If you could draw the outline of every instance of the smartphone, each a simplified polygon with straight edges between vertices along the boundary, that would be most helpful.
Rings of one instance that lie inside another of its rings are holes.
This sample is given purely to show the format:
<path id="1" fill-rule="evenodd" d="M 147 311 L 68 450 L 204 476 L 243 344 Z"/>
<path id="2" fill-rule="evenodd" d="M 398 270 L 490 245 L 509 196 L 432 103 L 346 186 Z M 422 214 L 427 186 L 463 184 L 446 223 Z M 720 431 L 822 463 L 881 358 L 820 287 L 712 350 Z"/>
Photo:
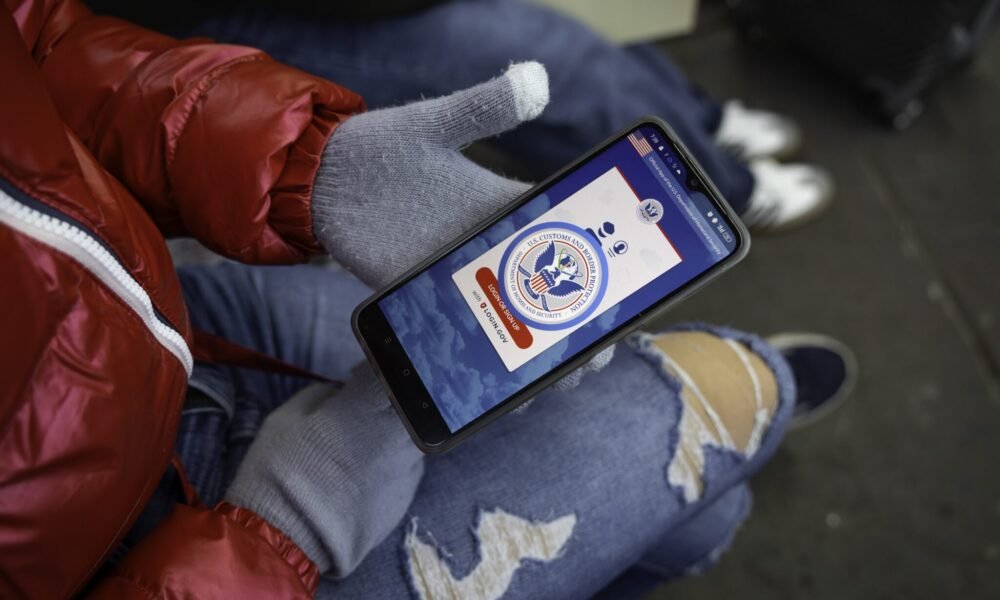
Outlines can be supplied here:
<path id="1" fill-rule="evenodd" d="M 647 116 L 537 186 L 358 306 L 353 315 L 354 331 L 414 442 L 424 453 L 444 452 L 547 387 L 653 316 L 745 257 L 750 245 L 746 229 L 666 123 Z"/>

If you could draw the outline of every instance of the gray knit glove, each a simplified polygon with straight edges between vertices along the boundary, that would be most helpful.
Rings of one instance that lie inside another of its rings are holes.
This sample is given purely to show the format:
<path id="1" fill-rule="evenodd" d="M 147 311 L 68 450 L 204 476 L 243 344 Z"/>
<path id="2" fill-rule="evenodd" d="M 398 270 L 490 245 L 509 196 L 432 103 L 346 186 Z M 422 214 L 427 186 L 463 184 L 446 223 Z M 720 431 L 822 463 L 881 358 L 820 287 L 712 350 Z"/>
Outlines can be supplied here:
<path id="1" fill-rule="evenodd" d="M 366 362 L 356 368 L 350 381 L 341 391 L 330 385 L 312 385 L 294 396 L 266 418 L 226 494 L 227 502 L 250 509 L 286 534 L 316 563 L 321 572 L 339 576 L 349 575 L 371 549 L 383 540 L 402 520 L 423 474 L 422 456 L 407 434 Z"/>
<path id="2" fill-rule="evenodd" d="M 449 96 L 358 115 L 337 128 L 326 149 L 315 185 L 313 201 L 313 232 L 334 258 L 371 286 L 382 286 L 525 191 L 529 185 L 498 176 L 466 159 L 458 149 L 477 139 L 497 134 L 539 114 L 548 101 L 547 73 L 539 63 L 514 64 L 502 77 Z M 422 456 L 409 438 L 367 363 L 357 368 L 344 389 L 309 388 L 287 402 L 267 418 L 226 495 L 228 502 L 251 509 L 293 539 L 323 571 L 338 576 L 348 576 L 368 552 L 397 526 L 410 504 L 422 474 Z M 560 383 L 576 383 L 586 370 L 595 370 L 610 361 L 612 348 Z"/>
<path id="3" fill-rule="evenodd" d="M 337 129 L 327 148 L 316 179 L 312 210 L 314 235 L 338 262 L 374 288 L 383 286 L 526 191 L 530 185 L 500 176 L 466 159 L 459 150 L 474 141 L 502 133 L 538 116 L 549 101 L 548 76 L 540 62 L 525 62 L 512 65 L 502 76 L 444 97 L 366 113 L 351 118 Z M 554 385 L 558 390 L 575 387 L 586 373 L 598 371 L 612 360 L 614 345 Z"/>
<path id="4" fill-rule="evenodd" d="M 514 64 L 501 77 L 445 97 L 359 114 L 339 126 L 328 145 L 315 182 L 312 206 L 314 234 L 333 258 L 371 286 L 378 289 L 527 190 L 530 185 L 499 176 L 465 158 L 458 150 L 474 141 L 502 133 L 540 114 L 548 101 L 548 80 L 544 67 L 537 62 Z"/>

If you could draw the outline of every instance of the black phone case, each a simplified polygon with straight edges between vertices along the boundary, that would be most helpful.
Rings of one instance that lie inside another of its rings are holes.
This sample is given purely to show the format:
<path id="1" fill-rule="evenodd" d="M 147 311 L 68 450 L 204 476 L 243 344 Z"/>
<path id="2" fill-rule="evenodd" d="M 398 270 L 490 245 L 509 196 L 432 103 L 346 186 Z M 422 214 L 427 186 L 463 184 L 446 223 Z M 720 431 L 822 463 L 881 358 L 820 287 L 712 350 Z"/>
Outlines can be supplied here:
<path id="1" fill-rule="evenodd" d="M 445 452 L 455 447 L 484 427 L 541 392 L 569 373 L 583 365 L 603 349 L 620 341 L 627 335 L 701 289 L 710 281 L 741 261 L 749 252 L 750 238 L 744 225 L 714 184 L 667 123 L 654 115 L 639 119 L 599 144 L 592 150 L 541 182 L 458 238 L 421 262 L 360 304 L 352 314 L 352 326 L 354 333 L 394 407 L 411 437 L 421 451 L 429 454 Z M 427 444 L 417 433 L 375 359 L 359 327 L 358 316 L 368 306 L 377 302 L 387 293 L 419 273 L 444 256 L 517 208 L 537 193 L 638 127 L 649 122 L 663 129 L 687 164 L 709 188 L 714 198 L 719 200 L 719 206 L 739 236 L 739 244 L 735 252 L 689 283 L 680 291 L 639 315 L 633 322 L 620 328 L 579 355 L 525 388 L 521 392 L 498 405 L 461 429 L 444 442 L 436 444 Z"/>

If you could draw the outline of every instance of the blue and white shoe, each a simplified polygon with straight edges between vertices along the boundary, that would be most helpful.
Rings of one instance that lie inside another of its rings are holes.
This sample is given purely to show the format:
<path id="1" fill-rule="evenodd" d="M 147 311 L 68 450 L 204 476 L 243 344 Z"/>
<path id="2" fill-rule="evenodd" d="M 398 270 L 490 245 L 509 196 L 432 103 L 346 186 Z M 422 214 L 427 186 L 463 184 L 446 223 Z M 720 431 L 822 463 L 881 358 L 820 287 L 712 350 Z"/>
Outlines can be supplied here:
<path id="1" fill-rule="evenodd" d="M 804 164 L 782 164 L 770 159 L 756 159 L 748 165 L 754 179 L 754 185 L 747 208 L 740 217 L 752 232 L 776 234 L 795 228 L 821 215 L 832 203 L 834 192 L 833 180 L 827 171 L 817 166 Z"/>
<path id="2" fill-rule="evenodd" d="M 796 332 L 778 334 L 767 339 L 768 343 L 778 350 L 785 358 L 791 367 L 797 387 L 796 402 L 788 429 L 795 429 L 812 424 L 828 415 L 848 398 L 858 379 L 858 369 L 857 360 L 852 350 L 840 341 L 821 334 Z"/>

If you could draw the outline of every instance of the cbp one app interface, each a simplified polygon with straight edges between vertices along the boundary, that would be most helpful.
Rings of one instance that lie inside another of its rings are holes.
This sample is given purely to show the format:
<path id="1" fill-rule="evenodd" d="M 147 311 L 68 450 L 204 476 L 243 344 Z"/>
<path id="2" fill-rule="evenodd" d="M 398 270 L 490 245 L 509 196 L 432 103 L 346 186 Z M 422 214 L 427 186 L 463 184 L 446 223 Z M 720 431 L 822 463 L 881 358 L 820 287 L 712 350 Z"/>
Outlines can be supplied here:
<path id="1" fill-rule="evenodd" d="M 455 273 L 453 279 L 508 371 L 514 371 L 588 322 L 600 316 L 624 299 L 680 263 L 682 259 L 666 235 L 657 225 L 663 214 L 662 204 L 653 198 L 643 202 L 631 188 L 619 169 L 612 167 L 529 224 Z"/>
<path id="2" fill-rule="evenodd" d="M 456 431 L 653 304 L 734 251 L 735 238 L 703 193 L 687 187 L 687 170 L 654 128 L 643 126 L 605 150 L 493 226 L 466 243 L 387 296 L 379 305 L 451 431 Z"/>

